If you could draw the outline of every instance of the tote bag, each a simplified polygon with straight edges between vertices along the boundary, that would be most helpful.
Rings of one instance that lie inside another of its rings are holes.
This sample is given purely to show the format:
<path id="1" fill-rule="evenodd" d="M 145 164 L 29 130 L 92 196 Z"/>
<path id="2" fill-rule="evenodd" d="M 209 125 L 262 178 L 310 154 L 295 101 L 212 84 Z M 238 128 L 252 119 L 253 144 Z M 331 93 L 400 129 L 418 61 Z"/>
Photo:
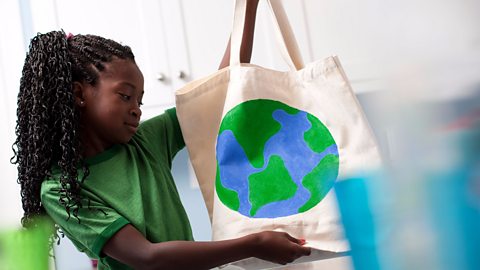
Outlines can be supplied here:
<path id="1" fill-rule="evenodd" d="M 333 56 L 304 66 L 295 39 L 280 1 L 274 0 L 267 1 L 276 33 L 277 41 L 283 57 L 289 67 L 288 71 L 277 71 L 250 64 L 240 64 L 239 55 L 245 17 L 246 0 L 236 0 L 231 42 L 231 53 L 230 66 L 202 79 L 191 82 L 176 92 L 177 114 L 191 161 L 211 219 L 213 240 L 224 240 L 266 230 L 284 231 L 295 237 L 307 239 L 307 245 L 315 249 L 311 256 L 299 261 L 314 260 L 334 256 L 349 249 L 348 244 L 344 236 L 333 187 L 337 180 L 380 165 L 380 157 L 376 142 L 370 128 L 337 57 Z M 268 264 L 254 258 L 237 263 L 248 269 L 258 269 Z"/>

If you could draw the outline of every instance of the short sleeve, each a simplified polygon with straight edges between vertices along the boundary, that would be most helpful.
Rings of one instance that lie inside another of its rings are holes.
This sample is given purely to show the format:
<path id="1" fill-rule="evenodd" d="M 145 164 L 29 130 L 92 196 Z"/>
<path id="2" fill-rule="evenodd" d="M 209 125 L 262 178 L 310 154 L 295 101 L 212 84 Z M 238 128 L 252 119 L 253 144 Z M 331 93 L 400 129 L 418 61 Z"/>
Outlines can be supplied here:
<path id="1" fill-rule="evenodd" d="M 59 183 L 54 180 L 47 180 L 42 183 L 41 194 L 41 201 L 47 213 L 53 220 L 62 229 L 65 234 L 75 245 L 78 249 L 93 258 L 98 258 L 103 257 L 101 252 L 106 242 L 117 232 L 130 222 L 126 219 L 94 197 L 87 194 L 82 194 L 83 197 L 90 198 L 89 203 L 87 199 L 82 200 L 83 207 L 78 212 L 78 219 L 71 214 L 69 217 L 64 207 L 59 202 L 60 196 L 59 191 Z"/>
<path id="2" fill-rule="evenodd" d="M 176 153 L 185 147 L 185 144 L 177 117 L 175 107 L 167 110 L 162 114 L 142 122 L 138 131 L 134 139 L 141 141 L 150 149 L 158 153 L 164 153 L 168 161 L 172 160 Z"/>
<path id="3" fill-rule="evenodd" d="M 166 111 L 166 113 L 169 117 L 170 124 L 172 128 L 173 133 L 173 137 L 174 137 L 176 142 L 176 146 L 180 149 L 184 147 L 185 145 L 179 122 L 177 116 L 176 112 L 176 108 L 171 108 Z"/>

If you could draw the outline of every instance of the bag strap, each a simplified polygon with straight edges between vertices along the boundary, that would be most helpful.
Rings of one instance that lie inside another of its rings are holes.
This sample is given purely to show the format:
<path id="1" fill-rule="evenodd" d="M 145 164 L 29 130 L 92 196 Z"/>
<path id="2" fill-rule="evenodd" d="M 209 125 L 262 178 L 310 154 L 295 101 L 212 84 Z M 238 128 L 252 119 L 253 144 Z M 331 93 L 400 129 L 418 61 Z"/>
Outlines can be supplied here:
<path id="1" fill-rule="evenodd" d="M 304 65 L 302 56 L 300 52 L 299 47 L 286 13 L 281 0 L 268 0 L 268 2 L 274 25 L 277 30 L 275 33 L 277 37 L 277 42 L 280 46 L 281 52 L 284 59 L 289 65 L 293 64 L 297 70 L 303 69 Z"/>
<path id="2" fill-rule="evenodd" d="M 299 70 L 304 67 L 303 60 L 296 40 L 286 14 L 283 6 L 280 0 L 266 0 L 268 4 L 273 24 L 274 24 L 274 30 L 276 38 L 276 42 L 280 49 L 282 57 L 291 70 Z M 246 12 L 246 0 L 235 0 L 235 6 L 234 19 L 231 40 L 230 64 L 231 66 L 240 64 L 240 48 L 243 34 Z"/>

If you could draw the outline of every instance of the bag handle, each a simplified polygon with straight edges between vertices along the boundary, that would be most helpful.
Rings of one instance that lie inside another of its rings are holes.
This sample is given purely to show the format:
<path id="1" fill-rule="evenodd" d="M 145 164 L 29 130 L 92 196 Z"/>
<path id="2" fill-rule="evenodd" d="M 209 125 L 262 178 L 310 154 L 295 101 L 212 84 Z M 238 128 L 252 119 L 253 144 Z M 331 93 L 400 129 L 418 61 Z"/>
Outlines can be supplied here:
<path id="1" fill-rule="evenodd" d="M 276 38 L 276 42 L 279 46 L 282 57 L 291 70 L 299 70 L 304 67 L 303 60 L 296 40 L 286 14 L 283 6 L 280 0 L 266 0 L 268 4 L 273 24 L 274 24 L 274 30 Z M 232 33 L 231 41 L 230 62 L 230 66 L 236 65 L 240 65 L 240 50 L 243 34 L 246 12 L 246 0 L 235 0 L 235 8 Z"/>

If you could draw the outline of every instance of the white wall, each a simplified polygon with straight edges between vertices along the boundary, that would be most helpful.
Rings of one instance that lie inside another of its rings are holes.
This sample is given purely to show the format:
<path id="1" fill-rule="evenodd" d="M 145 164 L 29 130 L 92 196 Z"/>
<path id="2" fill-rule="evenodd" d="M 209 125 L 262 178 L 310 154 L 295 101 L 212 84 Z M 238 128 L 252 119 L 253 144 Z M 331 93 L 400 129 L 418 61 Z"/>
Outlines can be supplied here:
<path id="1" fill-rule="evenodd" d="M 16 181 L 17 176 L 16 167 L 10 164 L 10 158 L 13 156 L 12 145 L 15 139 L 14 133 L 16 108 L 16 96 L 18 92 L 21 71 L 25 54 L 23 39 L 23 32 L 20 17 L 19 2 L 15 0 L 2 0 L 0 3 L 0 122 L 2 125 L 0 132 L 0 229 L 6 227 L 15 227 L 20 225 L 19 221 L 22 214 L 20 196 L 20 191 L 19 186 Z"/>

